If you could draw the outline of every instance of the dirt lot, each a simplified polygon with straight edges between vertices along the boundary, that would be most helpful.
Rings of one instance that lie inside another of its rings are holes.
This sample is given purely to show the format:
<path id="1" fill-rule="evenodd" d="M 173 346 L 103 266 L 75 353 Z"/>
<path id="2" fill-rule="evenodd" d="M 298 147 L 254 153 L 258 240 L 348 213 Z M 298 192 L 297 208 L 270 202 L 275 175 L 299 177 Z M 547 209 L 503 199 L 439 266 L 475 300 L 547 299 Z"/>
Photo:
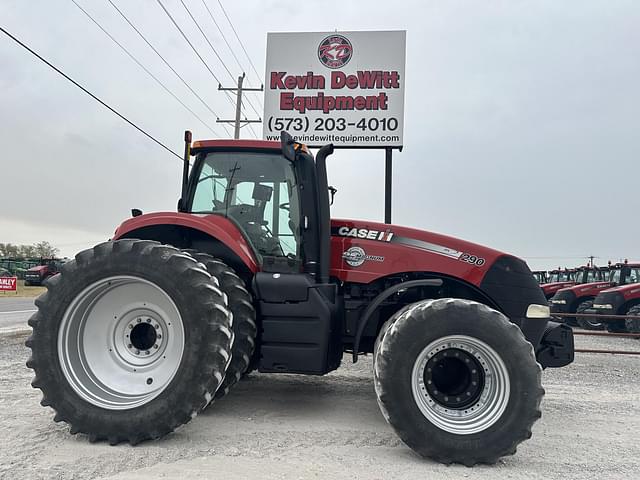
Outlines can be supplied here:
<path id="1" fill-rule="evenodd" d="M 581 354 L 570 368 L 545 371 L 543 379 L 547 392 L 543 406 L 543 418 L 535 425 L 533 438 L 521 446 L 516 456 L 504 458 L 498 465 L 469 468 L 459 466 L 448 467 L 418 458 L 400 442 L 379 413 L 373 391 L 370 357 L 352 365 L 346 356 L 342 369 L 324 378 L 253 374 L 235 388 L 231 394 L 174 434 L 158 442 L 148 442 L 137 447 L 90 444 L 84 436 L 70 436 L 65 425 L 52 423 L 52 410 L 39 406 L 40 392 L 30 387 L 31 372 L 23 365 L 28 353 L 21 338 L 0 338 L 0 478 L 15 479 L 55 478 L 107 478 L 130 479 L 172 478 L 277 479 L 283 478 L 442 479 L 478 478 L 483 479 L 567 479 L 640 478 L 640 357 Z M 640 341 L 627 339 L 600 339 L 577 337 L 580 346 L 640 349 Z"/>

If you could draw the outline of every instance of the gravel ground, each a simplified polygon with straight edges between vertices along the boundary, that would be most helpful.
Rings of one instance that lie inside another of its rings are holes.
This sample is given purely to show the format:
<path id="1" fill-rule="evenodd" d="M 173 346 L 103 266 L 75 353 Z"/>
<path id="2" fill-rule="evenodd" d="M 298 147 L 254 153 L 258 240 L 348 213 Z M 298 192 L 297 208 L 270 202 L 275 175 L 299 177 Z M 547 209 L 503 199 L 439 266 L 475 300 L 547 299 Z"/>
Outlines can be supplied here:
<path id="1" fill-rule="evenodd" d="M 496 465 L 479 467 L 445 466 L 418 458 L 398 440 L 379 412 L 373 389 L 370 356 L 353 365 L 346 356 L 343 368 L 325 377 L 252 374 L 233 389 L 231 394 L 175 433 L 159 441 L 145 443 L 134 448 L 126 445 L 111 447 L 104 443 L 90 444 L 84 436 L 71 436 L 66 426 L 52 422 L 52 410 L 39 405 L 40 391 L 30 388 L 31 372 L 24 365 L 28 353 L 21 338 L 0 338 L 0 478 L 15 479 L 57 478 L 65 479 L 88 478 L 140 479 L 173 478 L 278 479 L 282 478 L 443 479 L 477 478 L 482 479 L 569 479 L 640 478 L 640 357 L 577 353 L 577 361 L 569 368 L 545 370 L 543 381 L 547 392 L 543 405 L 543 418 L 535 425 L 532 439 L 522 444 L 515 456 L 505 458 Z M 578 347 L 640 349 L 638 340 L 577 337 Z"/>

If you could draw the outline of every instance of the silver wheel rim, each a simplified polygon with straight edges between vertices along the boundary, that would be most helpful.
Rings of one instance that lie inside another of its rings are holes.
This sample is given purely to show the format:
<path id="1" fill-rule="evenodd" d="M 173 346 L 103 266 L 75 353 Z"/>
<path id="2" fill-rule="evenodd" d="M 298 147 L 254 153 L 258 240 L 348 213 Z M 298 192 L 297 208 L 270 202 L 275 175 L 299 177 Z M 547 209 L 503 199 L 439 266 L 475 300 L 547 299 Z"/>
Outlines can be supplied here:
<path id="1" fill-rule="evenodd" d="M 168 294 L 154 283 L 141 278 L 130 276 L 114 276 L 97 281 L 83 290 L 73 301 L 63 315 L 58 334 L 58 356 L 64 376 L 76 393 L 91 404 L 110 410 L 121 410 L 134 408 L 148 403 L 162 393 L 175 376 L 183 356 L 185 338 L 182 318 L 175 304 Z"/>
<path id="2" fill-rule="evenodd" d="M 486 343 L 476 338 L 462 335 L 451 335 L 439 339 L 426 346 L 420 353 L 415 361 L 412 373 L 412 388 L 414 399 L 422 414 L 435 426 L 450 433 L 461 435 L 468 435 L 484 431 L 496 422 L 503 414 L 509 401 L 510 391 L 510 385 L 507 367 L 497 352 Z M 462 408 L 455 408 L 447 407 L 440 403 L 429 393 L 425 380 L 425 370 L 430 359 L 438 354 L 443 355 L 452 349 L 461 350 L 472 356 L 482 368 L 484 384 L 476 401 L 469 405 Z"/>

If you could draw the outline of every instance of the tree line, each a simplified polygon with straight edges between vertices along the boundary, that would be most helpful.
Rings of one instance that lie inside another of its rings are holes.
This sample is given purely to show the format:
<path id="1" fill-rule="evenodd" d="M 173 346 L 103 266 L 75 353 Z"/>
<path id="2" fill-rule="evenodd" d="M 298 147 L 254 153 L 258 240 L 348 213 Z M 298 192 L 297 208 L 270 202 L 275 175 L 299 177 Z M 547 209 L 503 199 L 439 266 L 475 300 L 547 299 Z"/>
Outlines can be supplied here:
<path id="1" fill-rule="evenodd" d="M 8 243 L 0 243 L 0 258 L 55 258 L 59 251 L 59 249 L 55 247 L 50 243 L 46 241 L 42 241 L 29 245 L 19 245 Z"/>

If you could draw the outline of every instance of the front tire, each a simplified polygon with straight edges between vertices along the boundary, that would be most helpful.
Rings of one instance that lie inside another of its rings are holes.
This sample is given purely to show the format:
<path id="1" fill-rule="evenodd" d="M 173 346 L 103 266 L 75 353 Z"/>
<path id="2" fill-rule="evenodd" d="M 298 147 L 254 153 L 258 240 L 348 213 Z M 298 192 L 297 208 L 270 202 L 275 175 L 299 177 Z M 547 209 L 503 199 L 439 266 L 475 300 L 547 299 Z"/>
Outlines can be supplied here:
<path id="1" fill-rule="evenodd" d="M 589 318 L 577 317 L 577 322 L 579 326 L 587 330 L 605 330 L 605 324 L 596 318 Z M 580 314 L 593 307 L 593 300 L 589 300 L 580 303 L 577 308 L 576 313 Z"/>
<path id="2" fill-rule="evenodd" d="M 539 407 L 544 391 L 541 386 L 541 369 L 536 361 L 532 347 L 520 330 L 502 314 L 476 302 L 458 299 L 439 299 L 419 302 L 395 315 L 387 329 L 383 332 L 374 357 L 374 372 L 375 388 L 382 413 L 403 441 L 419 454 L 443 463 L 460 463 L 470 466 L 480 463 L 495 463 L 500 457 L 515 453 L 517 445 L 531 436 L 531 426 L 541 415 Z"/>
<path id="3" fill-rule="evenodd" d="M 625 323 L 626 328 L 629 333 L 640 333 L 640 305 L 636 305 L 628 310 L 627 315 L 634 318 L 626 318 Z"/>
<path id="4" fill-rule="evenodd" d="M 114 444 L 124 441 L 134 444 L 147 439 L 159 438 L 195 417 L 210 401 L 222 383 L 232 344 L 231 315 L 217 283 L 196 260 L 176 249 L 153 241 L 126 239 L 103 243 L 82 252 L 63 266 L 62 272 L 46 282 L 48 291 L 37 299 L 38 312 L 29 320 L 34 332 L 26 343 L 33 353 L 26 365 L 36 371 L 32 385 L 43 392 L 42 405 L 52 407 L 56 412 L 54 420 L 69 423 L 71 433 L 87 433 L 90 441 L 105 439 Z"/>

